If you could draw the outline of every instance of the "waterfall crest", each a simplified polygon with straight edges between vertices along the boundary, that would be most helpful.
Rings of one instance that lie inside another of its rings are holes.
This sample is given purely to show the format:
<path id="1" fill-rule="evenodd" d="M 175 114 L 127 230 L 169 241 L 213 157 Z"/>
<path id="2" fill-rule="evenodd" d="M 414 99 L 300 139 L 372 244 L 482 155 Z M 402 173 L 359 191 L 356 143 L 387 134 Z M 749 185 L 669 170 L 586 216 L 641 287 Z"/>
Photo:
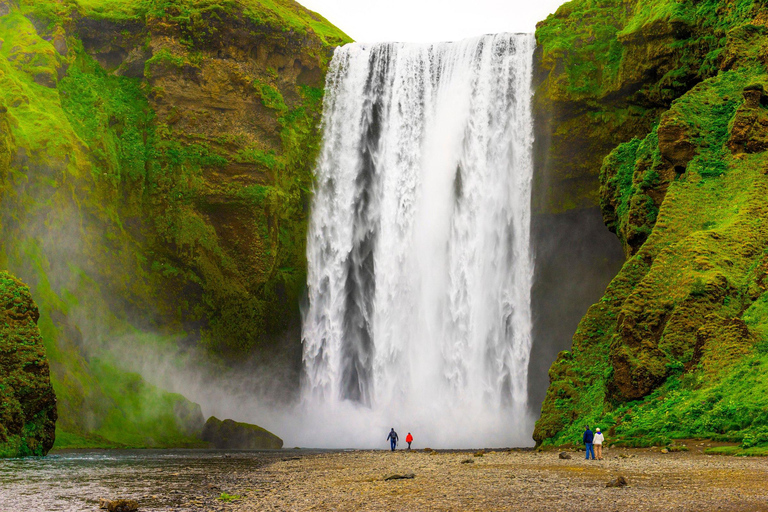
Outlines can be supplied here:
<path id="1" fill-rule="evenodd" d="M 327 78 L 323 120 L 323 144 L 316 170 L 316 185 L 308 238 L 308 305 L 303 324 L 303 404 L 314 423 L 323 425 L 319 439 L 306 440 L 316 446 L 380 446 L 390 427 L 412 432 L 421 446 L 450 447 L 530 444 L 530 427 L 526 414 L 527 374 L 531 341 L 530 297 L 533 267 L 530 245 L 530 200 L 532 169 L 531 68 L 535 42 L 532 35 L 498 34 L 460 42 L 429 45 L 397 44 L 352 44 L 336 49 Z"/>

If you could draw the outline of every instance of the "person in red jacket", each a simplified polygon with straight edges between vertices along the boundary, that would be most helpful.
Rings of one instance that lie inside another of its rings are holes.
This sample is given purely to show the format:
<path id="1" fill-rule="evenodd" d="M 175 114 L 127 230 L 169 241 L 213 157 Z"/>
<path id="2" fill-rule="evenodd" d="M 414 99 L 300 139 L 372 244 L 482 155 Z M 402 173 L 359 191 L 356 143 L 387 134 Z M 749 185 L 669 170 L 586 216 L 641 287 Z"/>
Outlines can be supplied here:
<path id="1" fill-rule="evenodd" d="M 411 448 L 411 444 L 413 440 L 413 437 L 410 432 L 409 432 L 406 437 L 406 439 L 405 439 L 408 445 L 408 448 L 406 449 L 410 450 Z"/>

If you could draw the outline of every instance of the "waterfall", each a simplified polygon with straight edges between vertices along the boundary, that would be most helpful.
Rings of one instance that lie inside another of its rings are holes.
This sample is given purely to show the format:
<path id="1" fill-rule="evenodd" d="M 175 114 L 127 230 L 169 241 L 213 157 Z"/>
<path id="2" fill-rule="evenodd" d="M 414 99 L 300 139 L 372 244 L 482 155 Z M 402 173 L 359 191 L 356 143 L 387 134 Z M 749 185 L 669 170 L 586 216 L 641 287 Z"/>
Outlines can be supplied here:
<path id="1" fill-rule="evenodd" d="M 316 446 L 383 446 L 389 427 L 414 433 L 418 446 L 453 447 L 530 444 L 530 422 L 526 414 L 527 374 L 531 342 L 530 296 L 533 268 L 530 241 L 530 199 L 532 168 L 531 67 L 535 41 L 532 35 L 497 34 L 451 44 L 351 44 L 336 49 L 327 77 L 322 127 L 323 143 L 316 170 L 316 184 L 308 237 L 308 305 L 303 322 L 303 404 L 309 416 L 305 427 L 318 433 L 304 442 Z"/>

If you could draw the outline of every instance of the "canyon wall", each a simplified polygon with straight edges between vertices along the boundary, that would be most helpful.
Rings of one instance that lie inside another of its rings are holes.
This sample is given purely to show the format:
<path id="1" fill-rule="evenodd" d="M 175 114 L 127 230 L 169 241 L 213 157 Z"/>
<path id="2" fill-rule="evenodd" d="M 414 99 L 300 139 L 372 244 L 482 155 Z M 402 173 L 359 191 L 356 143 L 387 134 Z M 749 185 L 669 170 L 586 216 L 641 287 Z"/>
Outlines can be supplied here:
<path id="1" fill-rule="evenodd" d="M 578 444 L 585 424 L 601 426 L 610 442 L 637 445 L 663 444 L 677 438 L 702 437 L 740 442 L 743 452 L 767 441 L 764 366 L 768 361 L 766 330 L 766 180 L 766 42 L 768 11 L 762 2 L 741 0 L 672 2 L 663 0 L 610 2 L 576 1 L 564 5 L 537 28 L 542 68 L 546 73 L 536 97 L 551 106 L 554 127 L 546 157 L 557 173 L 566 173 L 561 189 L 599 175 L 599 200 L 605 225 L 619 237 L 627 260 L 600 300 L 591 307 L 578 326 L 571 350 L 561 352 L 549 372 L 550 384 L 533 437 L 540 444 Z M 546 197 L 549 205 L 564 204 L 555 185 Z M 587 200 L 577 184 L 567 200 Z"/>
<path id="2" fill-rule="evenodd" d="M 136 373 L 141 359 L 154 352 L 166 354 L 168 370 L 201 361 L 215 369 L 262 362 L 282 368 L 286 383 L 295 382 L 300 362 L 300 304 L 306 280 L 305 239 L 313 165 L 318 146 L 324 75 L 334 47 L 349 39 L 320 16 L 288 0 L 116 2 L 0 0 L 0 268 L 7 268 L 28 283 L 40 307 L 40 329 L 46 345 L 59 406 L 57 446 L 194 446 L 203 421 L 199 406 L 147 382 Z"/>

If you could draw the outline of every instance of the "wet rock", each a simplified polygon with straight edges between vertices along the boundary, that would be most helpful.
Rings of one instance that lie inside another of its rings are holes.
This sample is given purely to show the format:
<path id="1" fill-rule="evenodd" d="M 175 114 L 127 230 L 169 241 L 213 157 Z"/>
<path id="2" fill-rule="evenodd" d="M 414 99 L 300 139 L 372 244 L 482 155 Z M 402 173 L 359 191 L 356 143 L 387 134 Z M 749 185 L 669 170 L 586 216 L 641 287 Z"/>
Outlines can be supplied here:
<path id="1" fill-rule="evenodd" d="M 559 459 L 568 460 L 572 458 L 571 455 L 566 452 L 560 452 L 559 455 Z"/>
<path id="2" fill-rule="evenodd" d="M 266 430 L 258 426 L 234 421 L 229 419 L 222 421 L 212 416 L 206 422 L 202 432 L 202 439 L 218 449 L 280 449 L 283 445 L 283 440 Z"/>
<path id="3" fill-rule="evenodd" d="M 606 485 L 607 488 L 616 487 L 624 487 L 628 485 L 628 483 L 627 479 L 623 476 L 619 476 L 614 480 L 609 481 Z"/>
<path id="4" fill-rule="evenodd" d="M 396 480 L 409 479 L 413 479 L 415 478 L 415 474 L 411 473 L 406 473 L 408 474 L 399 475 L 401 474 L 395 474 L 388 476 L 384 478 L 385 481 Z"/>

